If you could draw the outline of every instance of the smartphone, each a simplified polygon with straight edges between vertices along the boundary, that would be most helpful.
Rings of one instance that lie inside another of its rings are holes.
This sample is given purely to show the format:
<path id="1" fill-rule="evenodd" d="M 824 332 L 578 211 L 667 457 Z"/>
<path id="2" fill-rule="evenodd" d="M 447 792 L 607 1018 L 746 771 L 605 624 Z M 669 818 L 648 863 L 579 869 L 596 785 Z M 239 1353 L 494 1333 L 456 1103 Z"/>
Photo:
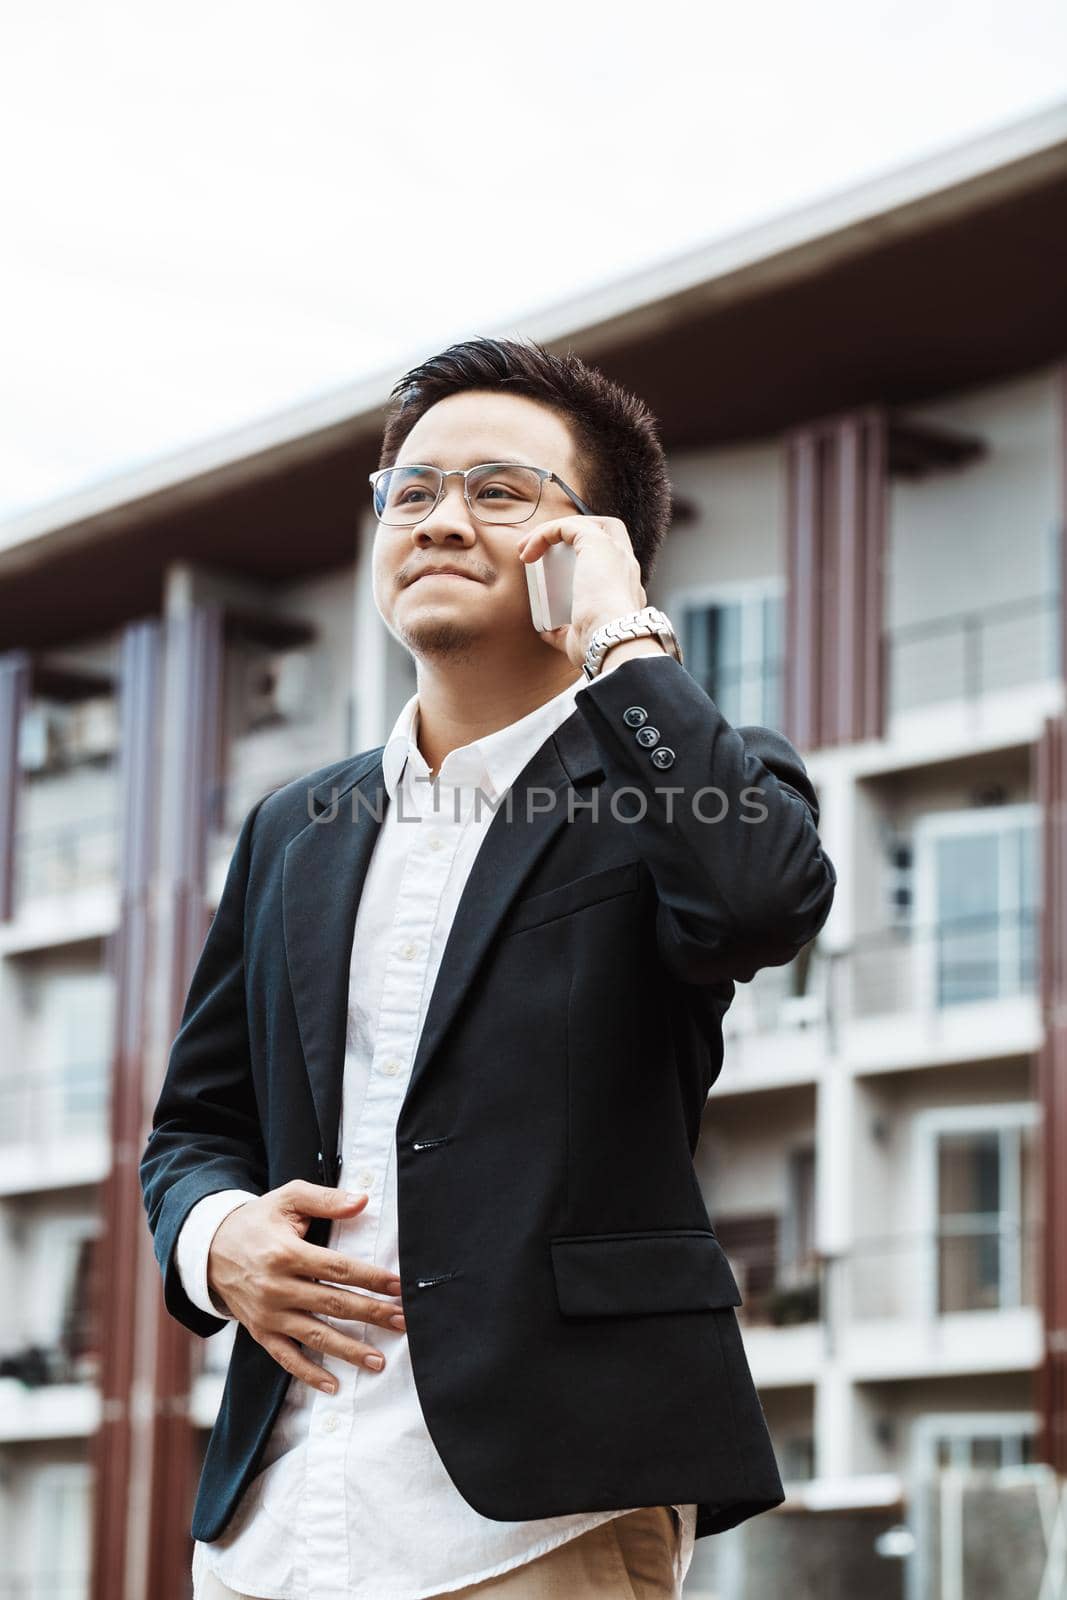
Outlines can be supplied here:
<path id="1" fill-rule="evenodd" d="M 535 628 L 540 632 L 570 623 L 572 612 L 573 575 L 576 557 L 573 545 L 562 541 L 549 545 L 543 557 L 533 563 L 524 563 L 532 618 Z"/>

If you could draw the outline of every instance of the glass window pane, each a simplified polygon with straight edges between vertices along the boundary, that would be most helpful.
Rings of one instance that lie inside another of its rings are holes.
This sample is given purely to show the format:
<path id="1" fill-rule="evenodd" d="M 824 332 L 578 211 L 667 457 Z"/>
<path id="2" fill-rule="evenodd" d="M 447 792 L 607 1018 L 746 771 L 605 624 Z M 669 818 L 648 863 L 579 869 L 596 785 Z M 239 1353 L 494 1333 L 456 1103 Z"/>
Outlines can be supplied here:
<path id="1" fill-rule="evenodd" d="M 741 655 L 741 607 L 737 604 L 717 604 L 693 608 L 685 614 L 683 650 L 687 668 L 716 703 L 729 722 L 743 721 L 740 712 L 743 673 Z"/>
<path id="2" fill-rule="evenodd" d="M 998 1130 L 940 1135 L 938 1145 L 939 1308 L 942 1313 L 998 1308 L 1002 1300 L 1001 1241 L 1001 1150 Z"/>
<path id="3" fill-rule="evenodd" d="M 936 952 L 937 1004 L 946 1005 L 997 997 L 1001 990 L 998 868 L 1001 836 L 999 831 L 945 836 L 936 841 L 936 925 L 933 931 Z"/>

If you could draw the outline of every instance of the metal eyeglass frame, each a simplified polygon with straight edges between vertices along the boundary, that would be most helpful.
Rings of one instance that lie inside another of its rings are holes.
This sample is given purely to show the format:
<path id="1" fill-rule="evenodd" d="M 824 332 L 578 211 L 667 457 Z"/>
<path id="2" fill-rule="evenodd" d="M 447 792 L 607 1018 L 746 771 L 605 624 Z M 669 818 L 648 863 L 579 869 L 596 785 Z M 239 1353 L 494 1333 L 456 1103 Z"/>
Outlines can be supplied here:
<path id="1" fill-rule="evenodd" d="M 553 471 L 530 466 L 526 463 L 512 462 L 489 462 L 478 464 L 467 469 L 442 469 L 419 463 L 406 463 L 399 470 L 414 470 L 438 472 L 441 480 L 436 499 L 422 516 L 416 519 L 406 519 L 402 522 L 390 522 L 378 515 L 374 500 L 374 491 L 378 479 L 387 473 L 398 469 L 394 466 L 379 469 L 371 473 L 368 480 L 372 487 L 372 507 L 378 520 L 387 526 L 408 527 L 416 526 L 433 514 L 444 495 L 447 478 L 459 475 L 463 480 L 463 498 L 474 520 L 493 526 L 520 526 L 537 514 L 545 481 L 556 483 L 571 500 L 582 514 L 593 515 L 591 508 Z M 494 467 L 513 467 L 520 466 L 536 474 L 540 481 L 538 501 L 526 517 L 509 521 L 481 518 L 471 504 L 468 493 L 468 475 Z"/>

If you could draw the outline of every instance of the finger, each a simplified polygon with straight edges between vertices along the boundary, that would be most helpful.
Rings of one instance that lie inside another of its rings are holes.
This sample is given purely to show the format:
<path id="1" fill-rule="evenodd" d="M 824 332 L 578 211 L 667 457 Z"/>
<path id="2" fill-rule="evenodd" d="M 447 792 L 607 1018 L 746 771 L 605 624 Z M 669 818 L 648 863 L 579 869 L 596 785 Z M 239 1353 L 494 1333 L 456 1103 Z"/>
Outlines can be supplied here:
<path id="1" fill-rule="evenodd" d="M 596 519 L 588 517 L 554 519 L 537 525 L 521 538 L 517 547 L 524 564 L 541 558 L 550 544 L 562 542 L 574 543 L 580 533 L 586 532 L 591 524 L 595 524 Z"/>
<path id="2" fill-rule="evenodd" d="M 305 1313 L 295 1312 L 286 1315 L 278 1326 L 281 1333 L 297 1339 L 307 1348 L 321 1355 L 342 1359 L 353 1365 L 363 1366 L 372 1371 L 379 1371 L 385 1366 L 385 1356 L 375 1345 L 335 1329 L 327 1322 Z"/>
<path id="3" fill-rule="evenodd" d="M 295 1277 L 323 1279 L 333 1283 L 350 1284 L 395 1296 L 401 1292 L 401 1281 L 393 1272 L 385 1268 L 352 1258 L 332 1249 L 311 1244 L 304 1240 L 294 1239 L 287 1253 L 286 1264 Z"/>
<path id="4" fill-rule="evenodd" d="M 304 1383 L 329 1393 L 335 1393 L 338 1386 L 336 1378 L 330 1373 L 304 1355 L 301 1346 L 293 1340 L 277 1334 L 267 1333 L 260 1335 L 252 1334 L 278 1365 Z"/>
<path id="5" fill-rule="evenodd" d="M 284 1296 L 286 1304 L 304 1311 L 345 1321 L 370 1322 L 402 1332 L 407 1327 L 402 1308 L 397 1298 L 383 1299 L 304 1280 L 297 1279 L 284 1282 L 279 1286 L 279 1293 Z"/>
<path id="6" fill-rule="evenodd" d="M 306 1180 L 294 1179 L 274 1191 L 272 1197 L 275 1206 L 288 1215 L 301 1217 L 314 1216 L 354 1215 L 367 1205 L 369 1197 L 366 1193 L 358 1193 L 312 1183 Z"/>
<path id="7" fill-rule="evenodd" d="M 266 1351 L 285 1371 L 314 1389 L 322 1389 L 325 1394 L 336 1394 L 338 1390 L 338 1381 L 330 1371 L 305 1355 L 299 1342 L 280 1333 L 264 1333 L 258 1339 Z M 385 1356 L 366 1345 L 361 1364 L 370 1373 L 378 1373 L 386 1364 Z M 381 1365 L 371 1365 L 367 1358 L 376 1353 L 381 1360 Z M 327 1355 L 342 1354 L 338 1350 L 325 1350 Z M 326 1323 L 319 1323 L 325 1329 Z"/>

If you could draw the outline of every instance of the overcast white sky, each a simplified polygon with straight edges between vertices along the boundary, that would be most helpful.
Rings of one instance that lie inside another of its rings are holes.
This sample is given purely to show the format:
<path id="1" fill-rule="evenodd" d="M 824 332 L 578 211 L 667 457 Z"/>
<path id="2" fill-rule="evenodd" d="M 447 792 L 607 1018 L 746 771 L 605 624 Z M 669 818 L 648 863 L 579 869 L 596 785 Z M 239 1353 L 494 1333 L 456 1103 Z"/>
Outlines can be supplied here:
<path id="1" fill-rule="evenodd" d="M 1067 9 L 1062 0 L 769 0 L 543 0 L 520 8 L 500 0 L 417 0 L 373 8 L 361 0 L 188 0 L 179 8 L 125 0 L 42 0 L 5 9 L 0 41 L 0 341 L 0 518 L 374 372 L 394 372 L 451 339 L 504 326 L 521 332 L 523 314 L 1046 107 L 1067 96 Z"/>

